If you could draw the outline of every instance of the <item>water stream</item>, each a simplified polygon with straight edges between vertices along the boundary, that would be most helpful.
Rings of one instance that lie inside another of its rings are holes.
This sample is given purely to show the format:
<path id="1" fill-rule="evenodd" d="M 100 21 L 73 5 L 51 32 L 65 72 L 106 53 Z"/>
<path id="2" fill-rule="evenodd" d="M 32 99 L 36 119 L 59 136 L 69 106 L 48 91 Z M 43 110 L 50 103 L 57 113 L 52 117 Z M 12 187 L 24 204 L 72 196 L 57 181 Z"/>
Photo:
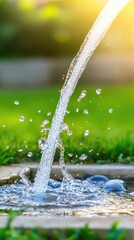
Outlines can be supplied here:
<path id="1" fill-rule="evenodd" d="M 61 95 L 56 110 L 55 114 L 53 118 L 52 125 L 47 139 L 44 145 L 44 149 L 41 160 L 39 168 L 35 179 L 34 188 L 34 192 L 38 193 L 45 192 L 47 188 L 48 184 L 48 180 L 50 176 L 51 169 L 54 158 L 55 152 L 60 140 L 60 134 L 66 111 L 70 98 L 73 93 L 79 79 L 86 66 L 88 61 L 101 41 L 114 20 L 120 12 L 127 4 L 131 0 L 108 0 L 108 1 L 95 22 L 93 26 L 87 35 L 78 53 L 72 62 L 68 71 L 66 78 L 65 83 L 61 91 Z M 61 165 L 63 166 L 63 173 L 65 170 L 65 166 Z M 63 162 L 63 158 L 61 154 L 62 161 L 61 159 L 62 164 Z"/>

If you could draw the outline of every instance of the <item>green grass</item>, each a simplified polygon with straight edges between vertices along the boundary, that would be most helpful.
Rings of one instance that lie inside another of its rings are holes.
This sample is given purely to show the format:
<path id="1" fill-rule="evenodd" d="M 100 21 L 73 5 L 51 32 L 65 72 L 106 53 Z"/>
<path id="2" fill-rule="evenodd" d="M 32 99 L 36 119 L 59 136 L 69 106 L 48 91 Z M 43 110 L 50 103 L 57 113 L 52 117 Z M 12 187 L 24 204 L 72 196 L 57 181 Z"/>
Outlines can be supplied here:
<path id="1" fill-rule="evenodd" d="M 57 229 L 49 231 L 45 230 L 45 231 L 37 229 L 31 229 L 27 230 L 22 228 L 16 229 L 12 228 L 0 229 L 0 239 L 5 240 L 51 240 L 124 240 L 125 238 L 125 232 L 124 230 L 116 229 L 114 227 L 108 231 L 109 232 L 104 235 L 106 236 L 102 236 L 94 231 L 90 230 L 87 225 L 86 227 L 82 229 L 56 230 Z"/>
<path id="2" fill-rule="evenodd" d="M 70 130 L 73 131 L 73 135 L 68 137 L 65 132 L 61 134 L 65 148 L 66 161 L 76 162 L 80 162 L 79 157 L 85 152 L 89 157 L 83 162 L 93 163 L 91 162 L 104 163 L 113 162 L 130 163 L 134 162 L 134 116 L 133 112 L 134 104 L 134 85 L 130 86 L 96 86 L 77 88 L 71 100 L 68 108 L 70 112 L 65 118 L 65 122 L 69 124 Z M 41 154 L 38 145 L 38 139 L 42 136 L 40 131 L 41 129 L 40 125 L 46 118 L 51 122 L 59 96 L 60 87 L 49 88 L 34 90 L 24 90 L 0 91 L 0 163 L 3 164 L 22 161 L 28 161 L 40 159 Z M 87 89 L 87 96 L 79 103 L 76 101 L 82 89 Z M 102 91 L 101 97 L 96 94 L 96 89 L 101 87 Z M 19 122 L 19 116 L 25 116 L 25 122 Z M 88 129 L 90 133 L 86 138 L 84 135 L 84 131 Z M 29 158 L 27 155 L 29 151 L 33 153 L 33 157 Z M 18 106 L 14 104 L 15 99 L 21 103 Z M 84 109 L 88 109 L 89 113 L 88 115 L 83 113 Z M 53 115 L 47 116 L 47 112 L 52 112 Z M 73 158 L 68 156 L 69 152 L 73 154 Z M 109 108 L 113 108 L 113 112 L 109 113 Z M 54 159 L 58 160 L 58 151 Z M 79 112 L 75 113 L 77 108 L 79 108 Z M 37 112 L 41 109 L 41 113 Z M 31 119 L 33 120 L 32 122 L 28 121 Z M 6 124 L 6 128 L 2 126 Z M 20 149 L 24 151 L 19 152 Z"/>
<path id="3" fill-rule="evenodd" d="M 52 240 L 124 240 L 126 234 L 125 230 L 121 229 L 118 228 L 118 223 L 114 223 L 110 230 L 105 234 L 105 236 L 94 231 L 90 229 L 87 225 L 83 228 L 79 229 L 62 229 L 58 230 L 56 229 L 46 230 L 36 229 L 32 229 L 16 228 L 18 229 L 12 228 L 11 224 L 16 216 L 16 212 L 11 212 L 8 220 L 5 227 L 0 229 L 0 239 L 3 240 Z"/>

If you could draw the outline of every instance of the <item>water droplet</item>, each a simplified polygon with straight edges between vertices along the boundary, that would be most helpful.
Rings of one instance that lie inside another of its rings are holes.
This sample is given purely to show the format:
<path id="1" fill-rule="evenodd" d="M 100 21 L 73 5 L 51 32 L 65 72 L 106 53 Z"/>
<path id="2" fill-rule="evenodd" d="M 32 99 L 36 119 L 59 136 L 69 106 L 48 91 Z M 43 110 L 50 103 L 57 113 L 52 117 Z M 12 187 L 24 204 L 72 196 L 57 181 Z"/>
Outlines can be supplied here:
<path id="1" fill-rule="evenodd" d="M 79 102 L 84 98 L 86 97 L 87 93 L 87 91 L 85 90 L 83 90 L 77 100 Z"/>
<path id="2" fill-rule="evenodd" d="M 111 107 L 108 111 L 110 112 L 108 113 L 112 113 L 113 111 L 113 109 Z"/>
<path id="3" fill-rule="evenodd" d="M 96 92 L 97 95 L 101 95 L 102 93 L 102 89 L 97 89 Z"/>
<path id="4" fill-rule="evenodd" d="M 84 153 L 78 158 L 81 160 L 86 160 L 88 156 Z"/>
<path id="5" fill-rule="evenodd" d="M 66 113 L 66 114 L 70 114 L 70 112 L 67 108 Z"/>
<path id="6" fill-rule="evenodd" d="M 69 158 L 70 157 L 73 157 L 73 153 L 68 153 Z"/>
<path id="7" fill-rule="evenodd" d="M 67 131 L 67 135 L 70 136 L 74 135 L 73 134 L 73 132 L 71 131 Z"/>
<path id="8" fill-rule="evenodd" d="M 69 127 L 66 123 L 63 123 L 61 128 L 63 132 L 64 131 L 68 131 Z"/>
<path id="9" fill-rule="evenodd" d="M 46 138 L 40 138 L 38 141 L 39 150 L 40 149 L 43 151 L 45 147 L 45 144 Z"/>
<path id="10" fill-rule="evenodd" d="M 107 130 L 110 130 L 112 128 L 108 127 Z"/>
<path id="11" fill-rule="evenodd" d="M 15 100 L 14 103 L 14 105 L 19 105 L 19 101 Z"/>
<path id="12" fill-rule="evenodd" d="M 3 124 L 2 127 L 5 128 L 6 126 L 7 125 Z"/>
<path id="13" fill-rule="evenodd" d="M 93 149 L 91 149 L 90 148 L 89 153 L 93 152 Z"/>
<path id="14" fill-rule="evenodd" d="M 47 116 L 49 116 L 53 113 L 49 112 L 48 111 Z"/>
<path id="15" fill-rule="evenodd" d="M 38 113 L 41 113 L 41 110 L 39 108 Z"/>
<path id="16" fill-rule="evenodd" d="M 65 78 L 65 75 L 63 73 L 62 80 L 66 79 Z"/>
<path id="17" fill-rule="evenodd" d="M 77 108 L 76 111 L 77 114 L 79 112 L 79 108 Z"/>
<path id="18" fill-rule="evenodd" d="M 85 130 L 84 135 L 84 136 L 88 136 L 89 134 L 89 130 Z"/>
<path id="19" fill-rule="evenodd" d="M 32 122 L 33 120 L 34 119 L 30 119 L 29 122 Z"/>
<path id="20" fill-rule="evenodd" d="M 41 130 L 41 134 L 42 133 L 46 135 L 47 133 L 50 129 L 51 128 L 42 128 Z"/>
<path id="21" fill-rule="evenodd" d="M 20 122 L 24 122 L 25 121 L 25 117 L 24 116 L 20 116 L 19 119 Z"/>
<path id="22" fill-rule="evenodd" d="M 90 112 L 86 109 L 84 109 L 83 113 L 88 115 L 89 113 Z"/>
<path id="23" fill-rule="evenodd" d="M 33 153 L 32 152 L 28 152 L 27 156 L 30 157 L 34 156 L 33 155 Z"/>
<path id="24" fill-rule="evenodd" d="M 46 126 L 49 122 L 47 119 L 43 121 L 41 125 L 42 128 Z"/>
<path id="25" fill-rule="evenodd" d="M 73 135 L 73 132 L 69 130 L 69 126 L 65 123 L 63 123 L 61 129 L 61 131 L 67 131 L 67 135 L 69 136 Z"/>
<path id="26" fill-rule="evenodd" d="M 24 150 L 22 149 L 18 149 L 18 152 L 22 152 Z"/>

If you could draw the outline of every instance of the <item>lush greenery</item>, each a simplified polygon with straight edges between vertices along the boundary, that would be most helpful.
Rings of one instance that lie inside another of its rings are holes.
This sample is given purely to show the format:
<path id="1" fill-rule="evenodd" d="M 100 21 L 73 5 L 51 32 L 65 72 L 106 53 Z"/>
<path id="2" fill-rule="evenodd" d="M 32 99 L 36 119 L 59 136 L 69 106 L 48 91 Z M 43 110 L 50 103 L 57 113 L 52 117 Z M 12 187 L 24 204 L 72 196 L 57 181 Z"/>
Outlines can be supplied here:
<path id="1" fill-rule="evenodd" d="M 80 37 L 78 37 L 78 30 L 76 26 L 74 32 L 74 26 L 76 21 L 76 12 L 69 6 L 65 6 L 68 5 L 65 1 L 57 1 L 56 3 L 52 1 L 47 1 L 47 3 L 41 6 L 40 5 L 36 5 L 36 1 L 19 0 L 15 1 L 5 0 L 0 0 L 0 57 L 4 57 L 43 56 L 67 55 L 69 54 L 76 53 L 77 49 L 78 49 L 87 29 L 91 24 L 92 20 L 90 20 L 90 25 L 86 26 L 83 24 L 81 31 Z"/>
<path id="2" fill-rule="evenodd" d="M 64 143 L 66 160 L 73 162 L 80 162 L 80 155 L 84 153 L 89 157 L 82 163 L 90 163 L 94 162 L 101 163 L 112 162 L 127 163 L 134 162 L 134 116 L 133 112 L 134 100 L 133 96 L 134 88 L 133 86 L 116 87 L 110 86 L 109 87 L 101 86 L 102 91 L 102 95 L 97 95 L 96 92 L 97 87 L 94 86 L 87 89 L 87 96 L 80 102 L 77 101 L 82 89 L 78 88 L 72 98 L 68 108 L 71 114 L 66 114 L 65 120 L 73 134 L 72 136 L 68 136 L 65 131 L 62 134 L 62 139 Z M 3 164 L 21 161 L 35 160 L 40 159 L 41 154 L 38 145 L 38 139 L 46 136 L 41 134 L 41 124 L 47 118 L 50 122 L 46 127 L 50 127 L 51 121 L 59 96 L 59 91 L 60 87 L 54 87 L 39 90 L 1 91 L 0 94 L 0 162 Z M 24 116 L 26 121 L 19 121 L 19 116 Z M 33 152 L 33 157 L 27 157 L 28 152 Z M 89 136 L 84 136 L 85 130 L 89 130 Z M 86 108 L 89 112 L 89 114 L 82 113 Z M 19 101 L 19 105 L 15 105 L 13 101 Z M 58 160 L 59 157 L 57 152 L 55 159 Z M 109 113 L 109 109 L 113 109 L 113 113 Z M 47 113 L 49 112 L 53 113 L 50 115 Z"/>
<path id="3" fill-rule="evenodd" d="M 39 1 L 25 0 L 0 0 L 0 57 L 16 57 L 39 56 L 56 56 L 75 54 L 96 17 L 106 1 L 91 0 L 93 1 L 85 0 L 72 0 L 74 1 L 63 0 L 51 1 L 53 0 L 44 1 L 45 3 L 39 6 Z M 134 50 L 133 37 L 134 32 L 133 23 L 133 10 L 134 4 L 132 0 L 126 9 L 118 18 L 107 35 L 107 36 L 99 48 L 100 50 L 102 49 L 115 51 L 128 51 L 132 52 Z M 118 36 L 116 39 L 115 36 L 118 32 Z"/>
<path id="4" fill-rule="evenodd" d="M 88 226 L 87 225 L 83 228 L 82 229 L 54 230 L 49 231 L 45 230 L 35 229 L 28 229 L 20 228 L 16 229 L 11 227 L 12 222 L 16 214 L 17 213 L 12 212 L 5 227 L 6 228 L 0 229 L 0 239 L 5 240 L 53 240 L 53 239 L 58 240 L 124 240 L 125 235 L 125 231 L 122 229 L 118 229 L 118 225 L 116 222 L 109 231 L 105 235 L 105 237 L 103 233 L 103 237 L 99 234 L 94 231 L 90 230 Z"/>

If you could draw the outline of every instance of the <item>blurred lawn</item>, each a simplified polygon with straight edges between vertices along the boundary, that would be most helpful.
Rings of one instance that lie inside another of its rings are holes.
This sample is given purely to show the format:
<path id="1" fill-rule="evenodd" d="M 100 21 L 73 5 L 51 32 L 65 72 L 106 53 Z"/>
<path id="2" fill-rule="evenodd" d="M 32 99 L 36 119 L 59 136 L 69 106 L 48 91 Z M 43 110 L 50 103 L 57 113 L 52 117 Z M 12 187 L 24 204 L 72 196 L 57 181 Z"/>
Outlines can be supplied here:
<path id="1" fill-rule="evenodd" d="M 70 102 L 68 109 L 71 113 L 66 115 L 65 122 L 69 124 L 70 130 L 73 131 L 73 135 L 69 136 L 64 132 L 62 137 L 66 151 L 65 153 L 66 159 L 72 162 L 80 162 L 79 158 L 84 152 L 89 157 L 82 163 L 91 162 L 96 162 L 100 163 L 107 162 L 118 162 L 125 163 L 134 162 L 134 115 L 133 111 L 134 107 L 134 86 L 125 86 L 121 87 L 117 86 L 91 86 L 90 88 L 86 86 L 87 87 L 77 88 Z M 60 91 L 60 87 L 52 87 L 50 88 L 35 90 L 23 90 L 5 91 L 1 90 L 0 95 L 0 163 L 3 164 L 14 162 L 40 159 L 40 151 L 38 147 L 38 140 L 41 136 L 41 124 L 46 118 L 51 122 L 59 96 Z M 77 101 L 78 97 L 83 89 L 87 89 L 87 96 L 80 103 Z M 102 94 L 97 96 L 96 92 L 97 87 L 102 89 Z M 24 116 L 26 121 L 22 122 L 19 121 L 19 116 Z M 84 136 L 84 130 L 89 130 L 89 136 Z M 27 157 L 28 152 L 33 152 L 33 157 Z M 84 114 L 83 112 L 86 108 L 89 112 L 89 114 Z M 19 106 L 14 104 L 16 100 L 20 102 Z M 113 109 L 113 113 L 109 113 L 109 109 Z M 48 112 L 52 112 L 51 116 L 47 116 Z M 55 158 L 58 161 L 58 151 Z M 68 156 L 69 153 L 73 153 L 72 157 Z M 79 112 L 75 112 L 78 107 Z M 41 109 L 41 113 L 37 112 Z"/>

